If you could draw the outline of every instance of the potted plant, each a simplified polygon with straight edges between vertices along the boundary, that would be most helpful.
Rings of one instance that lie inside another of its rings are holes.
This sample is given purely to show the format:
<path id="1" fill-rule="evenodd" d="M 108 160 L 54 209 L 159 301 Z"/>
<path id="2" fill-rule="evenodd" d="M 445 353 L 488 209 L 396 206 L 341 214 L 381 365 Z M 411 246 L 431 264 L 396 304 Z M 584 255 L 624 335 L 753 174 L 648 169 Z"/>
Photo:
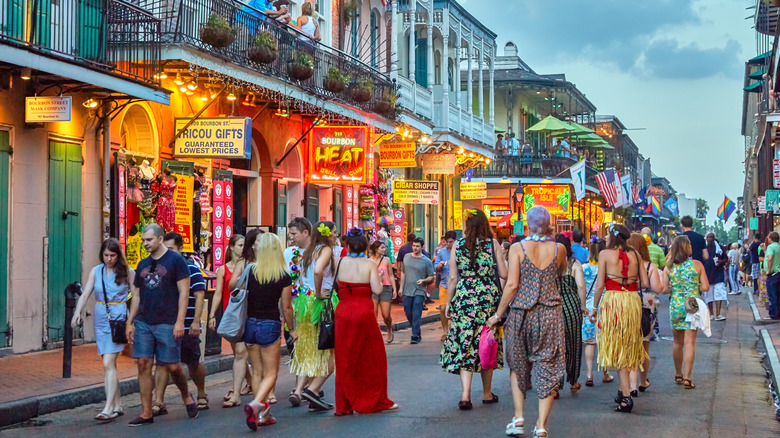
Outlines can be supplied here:
<path id="1" fill-rule="evenodd" d="M 332 93 L 340 93 L 345 90 L 350 80 L 351 76 L 343 73 L 337 66 L 330 66 L 328 70 L 328 75 L 324 78 L 323 83 L 324 89 Z"/>
<path id="2" fill-rule="evenodd" d="M 200 34 L 201 40 L 215 48 L 224 48 L 230 46 L 235 40 L 238 29 L 231 27 L 227 19 L 217 14 L 210 14 L 207 24 L 200 29 Z"/>
<path id="3" fill-rule="evenodd" d="M 306 80 L 312 77 L 314 73 L 314 61 L 312 56 L 306 52 L 300 49 L 293 51 L 290 59 L 287 62 L 286 68 L 288 74 L 292 79 L 301 81 Z"/>
<path id="4" fill-rule="evenodd" d="M 383 91 L 382 95 L 374 104 L 374 111 L 377 113 L 389 116 L 394 116 L 394 114 L 399 96 L 398 91 L 393 88 L 388 88 Z"/>
<path id="5" fill-rule="evenodd" d="M 373 94 L 374 88 L 374 82 L 369 78 L 361 79 L 352 85 L 350 92 L 351 99 L 358 103 L 363 103 L 368 102 L 371 98 Z"/>
<path id="6" fill-rule="evenodd" d="M 269 64 L 276 60 L 278 56 L 278 52 L 276 38 L 270 33 L 266 31 L 261 31 L 253 38 L 253 46 L 249 48 L 247 55 L 250 60 L 259 64 Z"/>

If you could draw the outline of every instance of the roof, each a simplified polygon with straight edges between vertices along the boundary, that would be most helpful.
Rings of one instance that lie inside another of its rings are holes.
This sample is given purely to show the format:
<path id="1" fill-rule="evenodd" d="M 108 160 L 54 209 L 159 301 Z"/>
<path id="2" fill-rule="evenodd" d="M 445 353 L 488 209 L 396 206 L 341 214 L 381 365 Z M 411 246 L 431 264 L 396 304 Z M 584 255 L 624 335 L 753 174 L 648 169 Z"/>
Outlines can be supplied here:
<path id="1" fill-rule="evenodd" d="M 488 28 L 467 11 L 466 9 L 455 0 L 434 0 L 434 9 L 450 9 L 456 11 L 456 16 L 460 15 L 463 18 L 476 26 L 477 30 L 485 34 L 484 36 L 493 41 L 495 46 L 495 39 L 497 34 Z"/>
<path id="2" fill-rule="evenodd" d="M 517 68 L 518 69 L 494 69 L 494 82 L 497 84 L 503 82 L 513 82 L 543 86 L 569 88 L 583 104 L 593 111 L 596 111 L 596 106 L 572 83 L 565 80 L 565 74 L 539 74 Z M 483 70 L 483 78 L 489 76 L 489 70 Z M 478 70 L 474 70 L 473 73 L 478 79 Z M 468 71 L 465 72 L 465 77 L 468 78 Z"/>
<path id="3" fill-rule="evenodd" d="M 596 123 L 606 123 L 611 122 L 617 124 L 618 126 L 621 130 L 625 130 L 626 126 L 614 115 L 598 115 L 597 113 L 596 118 Z"/>

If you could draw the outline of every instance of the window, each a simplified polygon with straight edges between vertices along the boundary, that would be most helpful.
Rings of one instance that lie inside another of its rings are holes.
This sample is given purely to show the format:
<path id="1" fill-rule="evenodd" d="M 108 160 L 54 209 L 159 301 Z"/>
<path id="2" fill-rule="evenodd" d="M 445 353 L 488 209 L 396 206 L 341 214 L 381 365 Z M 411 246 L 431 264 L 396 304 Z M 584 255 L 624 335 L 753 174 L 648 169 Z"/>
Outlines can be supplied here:
<path id="1" fill-rule="evenodd" d="M 353 12 L 351 17 L 350 32 L 351 47 L 350 54 L 354 57 L 359 58 L 359 31 L 358 33 L 360 22 L 359 24 L 360 18 L 359 16 L 360 12 L 359 8 L 354 12 Z"/>
<path id="2" fill-rule="evenodd" d="M 371 11 L 370 20 L 370 63 L 372 67 L 376 68 L 378 67 L 379 55 L 378 50 L 380 33 L 379 30 L 380 16 L 378 11 L 375 9 Z"/>

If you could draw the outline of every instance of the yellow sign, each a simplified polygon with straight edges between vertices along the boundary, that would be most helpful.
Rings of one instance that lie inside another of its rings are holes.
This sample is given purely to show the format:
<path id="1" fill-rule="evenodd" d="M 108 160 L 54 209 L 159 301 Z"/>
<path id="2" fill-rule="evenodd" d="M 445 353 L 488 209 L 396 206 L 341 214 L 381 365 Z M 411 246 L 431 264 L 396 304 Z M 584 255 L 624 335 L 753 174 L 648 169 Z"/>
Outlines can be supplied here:
<path id="1" fill-rule="evenodd" d="M 417 167 L 415 156 L 416 150 L 416 144 L 412 142 L 407 143 L 383 143 L 380 147 L 380 168 L 407 167 Z"/>
<path id="2" fill-rule="evenodd" d="M 440 197 L 440 183 L 437 181 L 424 181 L 402 180 L 398 180 L 393 182 L 393 202 L 400 204 L 438 204 Z"/>
<path id="3" fill-rule="evenodd" d="M 468 200 L 487 199 L 487 187 L 486 182 L 460 182 L 460 200 Z"/>
<path id="4" fill-rule="evenodd" d="M 451 175 L 455 173 L 456 161 L 456 154 L 426 154 L 422 156 L 422 166 L 424 174 L 444 174 Z"/>
<path id="5" fill-rule="evenodd" d="M 603 222 L 601 223 L 608 224 L 613 222 L 613 212 L 604 212 L 603 215 Z"/>
<path id="6" fill-rule="evenodd" d="M 184 245 L 181 251 L 190 253 L 194 252 L 192 226 L 193 222 L 192 220 L 193 214 L 192 210 L 193 206 L 194 176 L 177 175 L 176 188 L 174 194 L 175 216 L 174 231 L 182 235 Z"/>
<path id="7" fill-rule="evenodd" d="M 178 133 L 184 129 L 174 143 L 174 156 L 179 157 L 224 158 L 238 158 L 249 159 L 251 152 L 251 118 L 245 117 L 217 117 L 213 118 L 203 118 L 195 119 L 191 124 L 187 125 L 191 120 L 190 118 L 175 118 L 175 132 Z"/>
<path id="8" fill-rule="evenodd" d="M 463 210 L 461 201 L 453 201 L 453 205 L 454 227 L 455 230 L 463 230 Z"/>

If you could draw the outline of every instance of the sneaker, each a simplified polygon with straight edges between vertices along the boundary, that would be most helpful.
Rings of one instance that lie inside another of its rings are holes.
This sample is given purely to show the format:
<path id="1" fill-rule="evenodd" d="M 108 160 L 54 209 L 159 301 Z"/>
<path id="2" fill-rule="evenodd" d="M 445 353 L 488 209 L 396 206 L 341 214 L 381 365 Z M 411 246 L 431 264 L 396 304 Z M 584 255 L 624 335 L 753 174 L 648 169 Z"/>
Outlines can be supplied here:
<path id="1" fill-rule="evenodd" d="M 152 424 L 154 423 L 154 417 L 149 417 L 151 418 L 146 419 L 140 416 L 139 416 L 129 422 L 128 425 L 130 427 L 134 427 Z"/>
<path id="2" fill-rule="evenodd" d="M 252 404 L 253 403 L 249 403 L 244 406 L 244 411 L 246 419 L 246 424 L 249 428 L 249 429 L 253 431 L 257 431 L 258 412 Z"/>
<path id="3" fill-rule="evenodd" d="M 715 317 L 714 315 L 710 315 L 710 319 L 712 322 L 715 318 Z"/>
<path id="4" fill-rule="evenodd" d="M 311 412 L 321 412 L 328 411 L 329 409 L 322 406 L 313 402 L 310 402 L 308 411 Z"/>
<path id="5" fill-rule="evenodd" d="M 325 410 L 329 410 L 332 406 L 328 403 L 323 400 L 319 396 L 308 389 L 303 390 L 303 398 L 310 402 L 310 412 L 312 405 L 319 406 Z"/>
<path id="6" fill-rule="evenodd" d="M 265 426 L 269 426 L 275 424 L 276 422 L 275 418 L 269 414 L 264 416 L 257 422 L 257 426 L 263 427 Z"/>
<path id="7" fill-rule="evenodd" d="M 410 343 L 413 344 L 419 344 L 421 341 L 421 339 L 416 337 L 412 337 Z"/>
<path id="8" fill-rule="evenodd" d="M 715 319 L 717 321 L 721 321 L 726 320 L 726 317 L 722 315 L 718 315 Z"/>

